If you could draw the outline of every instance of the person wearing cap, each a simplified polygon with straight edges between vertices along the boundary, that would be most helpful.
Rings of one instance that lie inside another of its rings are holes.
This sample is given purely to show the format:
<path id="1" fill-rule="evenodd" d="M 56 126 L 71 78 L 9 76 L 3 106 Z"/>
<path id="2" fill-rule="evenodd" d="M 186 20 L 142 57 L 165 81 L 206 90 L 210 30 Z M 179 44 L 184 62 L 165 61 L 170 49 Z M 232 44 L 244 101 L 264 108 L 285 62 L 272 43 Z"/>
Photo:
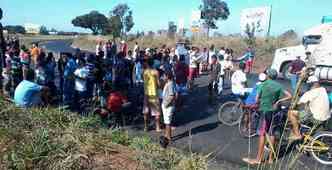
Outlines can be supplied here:
<path id="1" fill-rule="evenodd" d="M 259 80 L 253 88 L 252 92 L 249 94 L 244 103 L 245 103 L 246 106 L 256 106 L 257 104 L 257 92 L 261 87 L 262 83 L 267 79 L 267 75 L 264 73 L 260 73 L 258 79 Z M 243 116 L 244 116 L 244 120 L 246 129 L 245 132 L 247 132 L 248 131 L 250 126 L 249 127 L 250 120 L 248 120 L 252 117 L 250 117 L 250 113 L 246 112 L 245 112 Z M 255 133 L 254 131 L 253 133 Z"/>
<path id="2" fill-rule="evenodd" d="M 254 159 L 247 158 L 243 158 L 243 161 L 249 164 L 253 165 L 257 165 L 262 163 L 263 159 L 265 139 L 266 134 L 273 147 L 275 145 L 275 139 L 276 135 L 280 134 L 279 128 L 271 128 L 273 124 L 278 122 L 273 122 L 273 117 L 277 111 L 277 107 L 280 103 L 288 100 L 292 97 L 290 93 L 286 90 L 277 82 L 275 80 L 278 74 L 276 70 L 272 69 L 268 69 L 266 73 L 268 78 L 261 85 L 257 93 L 256 101 L 259 101 L 259 105 L 260 119 L 258 131 L 259 135 L 259 139 L 257 157 Z M 268 162 L 271 163 L 273 162 L 273 152 L 270 152 Z"/>
<path id="3" fill-rule="evenodd" d="M 325 88 L 320 86 L 319 79 L 315 76 L 310 76 L 307 81 L 310 87 L 310 90 L 304 93 L 300 98 L 298 102 L 298 106 L 304 105 L 308 106 L 307 109 L 306 109 L 302 111 L 298 111 L 294 110 L 290 111 L 288 117 L 292 124 L 293 135 L 292 139 L 295 140 L 301 139 L 302 137 L 299 130 L 299 122 L 308 122 L 308 121 L 315 124 L 315 125 L 319 125 L 326 121 L 331 117 L 329 99 L 328 94 Z"/>
<path id="4" fill-rule="evenodd" d="M 305 53 L 306 57 L 305 62 L 306 60 L 306 65 L 309 67 L 313 67 L 315 63 L 313 56 L 312 58 L 312 53 L 309 51 L 308 51 Z"/>
<path id="5" fill-rule="evenodd" d="M 294 59 L 293 61 L 292 61 L 289 68 L 290 76 L 292 91 L 294 92 L 296 88 L 297 82 L 300 74 L 302 70 L 305 66 L 305 62 L 303 60 L 302 61 L 300 56 L 297 56 L 295 61 Z"/>

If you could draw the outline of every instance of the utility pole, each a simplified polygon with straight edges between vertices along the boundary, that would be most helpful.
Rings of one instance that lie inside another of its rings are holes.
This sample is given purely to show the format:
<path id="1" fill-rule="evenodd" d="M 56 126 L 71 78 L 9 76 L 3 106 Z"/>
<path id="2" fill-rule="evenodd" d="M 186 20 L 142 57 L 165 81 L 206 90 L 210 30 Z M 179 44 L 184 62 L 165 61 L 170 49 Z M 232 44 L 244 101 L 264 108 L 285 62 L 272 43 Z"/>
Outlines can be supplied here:
<path id="1" fill-rule="evenodd" d="M 272 5 L 270 5 L 270 13 L 269 24 L 267 33 L 267 37 L 271 36 L 270 35 L 271 26 L 272 20 Z"/>

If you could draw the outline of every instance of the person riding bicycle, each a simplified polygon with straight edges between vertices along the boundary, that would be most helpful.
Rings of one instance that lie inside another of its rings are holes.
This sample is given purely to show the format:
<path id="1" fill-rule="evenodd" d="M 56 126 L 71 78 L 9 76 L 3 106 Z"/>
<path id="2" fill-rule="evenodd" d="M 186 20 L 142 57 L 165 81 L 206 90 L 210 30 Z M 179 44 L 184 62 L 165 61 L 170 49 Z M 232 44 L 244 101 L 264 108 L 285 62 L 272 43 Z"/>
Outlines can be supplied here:
<path id="1" fill-rule="evenodd" d="M 294 110 L 290 111 L 288 116 L 290 121 L 292 125 L 292 129 L 294 136 L 290 137 L 294 140 L 298 140 L 302 139 L 302 136 L 299 129 L 299 122 L 308 122 L 316 124 L 314 125 L 319 125 L 330 119 L 331 115 L 330 110 L 330 106 L 328 94 L 325 88 L 320 86 L 319 79 L 315 76 L 310 76 L 307 81 L 310 87 L 310 90 L 304 93 L 300 98 L 297 104 L 299 105 L 303 105 L 309 106 L 303 111 L 298 111 Z"/>
<path id="2" fill-rule="evenodd" d="M 277 124 L 279 122 L 274 122 L 273 116 L 277 113 L 277 106 L 282 102 L 291 99 L 291 93 L 286 90 L 277 82 L 275 80 L 277 77 L 277 71 L 273 69 L 269 69 L 266 71 L 268 78 L 261 85 L 257 93 L 257 101 L 259 101 L 259 112 L 261 113 L 259 127 L 259 136 L 258 151 L 256 159 L 244 158 L 243 157 L 243 161 L 249 164 L 254 165 L 262 164 L 263 158 L 265 139 L 265 134 L 269 138 L 272 146 L 274 146 L 275 140 L 275 136 L 279 134 L 279 128 L 274 128 L 273 124 Z M 273 152 L 270 152 L 269 157 L 269 163 L 272 163 L 273 159 Z"/>
<path id="3" fill-rule="evenodd" d="M 232 92 L 234 95 L 244 97 L 248 95 L 252 90 L 252 88 L 246 88 L 247 86 L 247 79 L 245 71 L 245 65 L 244 63 L 240 63 L 239 66 L 239 70 L 236 70 L 233 74 L 231 78 L 232 86 Z"/>

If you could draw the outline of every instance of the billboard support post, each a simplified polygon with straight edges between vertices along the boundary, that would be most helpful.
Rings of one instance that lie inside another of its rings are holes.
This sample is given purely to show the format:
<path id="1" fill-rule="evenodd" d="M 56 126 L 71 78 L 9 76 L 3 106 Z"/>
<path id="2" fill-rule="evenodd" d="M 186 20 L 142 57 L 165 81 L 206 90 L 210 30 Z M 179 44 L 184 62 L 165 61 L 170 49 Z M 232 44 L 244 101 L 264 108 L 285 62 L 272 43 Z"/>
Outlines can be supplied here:
<path id="1" fill-rule="evenodd" d="M 271 36 L 270 35 L 271 26 L 272 20 L 272 5 L 270 5 L 270 16 L 268 29 L 267 33 L 267 37 Z"/>

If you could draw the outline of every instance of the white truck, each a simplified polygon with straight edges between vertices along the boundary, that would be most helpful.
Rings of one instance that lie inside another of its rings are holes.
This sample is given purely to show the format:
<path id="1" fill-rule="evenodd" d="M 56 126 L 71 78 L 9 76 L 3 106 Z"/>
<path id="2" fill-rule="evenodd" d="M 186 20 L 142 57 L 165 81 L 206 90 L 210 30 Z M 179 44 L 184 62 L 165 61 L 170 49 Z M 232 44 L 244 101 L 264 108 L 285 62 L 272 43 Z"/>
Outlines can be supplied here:
<path id="1" fill-rule="evenodd" d="M 325 81 L 332 81 L 332 23 L 326 23 L 319 25 L 308 30 L 304 34 L 301 45 L 289 47 L 281 48 L 276 50 L 273 62 L 271 68 L 276 69 L 281 77 L 285 78 L 289 78 L 289 70 L 290 64 L 292 60 L 296 59 L 297 56 L 301 56 L 301 59 L 305 61 L 308 64 L 312 65 L 316 68 L 315 70 L 315 74 L 320 80 Z M 311 52 L 311 57 L 309 58 L 306 57 L 306 52 Z"/>

